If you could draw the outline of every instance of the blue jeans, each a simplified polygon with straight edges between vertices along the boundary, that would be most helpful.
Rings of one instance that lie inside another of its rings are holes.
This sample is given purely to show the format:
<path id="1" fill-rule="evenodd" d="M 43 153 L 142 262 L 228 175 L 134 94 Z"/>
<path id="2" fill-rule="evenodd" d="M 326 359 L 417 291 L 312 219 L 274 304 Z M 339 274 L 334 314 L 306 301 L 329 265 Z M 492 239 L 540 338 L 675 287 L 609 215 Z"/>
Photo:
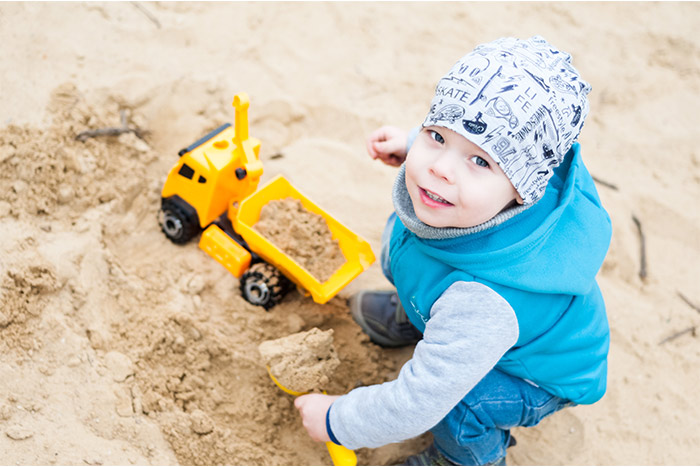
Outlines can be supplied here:
<path id="1" fill-rule="evenodd" d="M 439 451 L 454 463 L 461 465 L 487 465 L 503 462 L 511 438 L 510 429 L 517 426 L 534 426 L 547 416 L 574 403 L 560 398 L 524 380 L 504 373 L 493 368 L 462 400 L 444 419 L 431 429 L 434 436 L 434 442 Z M 390 270 L 389 243 L 396 217 L 393 212 L 388 220 L 382 236 L 380 259 L 383 272 L 389 281 L 394 283 Z"/>
<path id="2" fill-rule="evenodd" d="M 487 465 L 497 463 L 505 458 L 507 448 L 511 438 L 510 429 L 517 426 L 534 426 L 547 416 L 566 407 L 574 405 L 572 402 L 559 398 L 536 386 L 521 379 L 493 369 L 482 379 L 444 419 L 431 429 L 436 447 L 451 461 L 460 465 Z"/>

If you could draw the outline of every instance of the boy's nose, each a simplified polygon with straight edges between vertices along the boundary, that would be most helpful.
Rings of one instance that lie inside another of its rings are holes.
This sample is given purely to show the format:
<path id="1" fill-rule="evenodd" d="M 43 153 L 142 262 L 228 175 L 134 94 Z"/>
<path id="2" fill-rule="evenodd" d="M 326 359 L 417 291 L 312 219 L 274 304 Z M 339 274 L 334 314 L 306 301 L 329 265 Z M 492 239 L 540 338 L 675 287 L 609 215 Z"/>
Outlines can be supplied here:
<path id="1" fill-rule="evenodd" d="M 454 169 L 453 164 L 449 157 L 443 155 L 434 160 L 433 161 L 429 169 L 432 175 L 436 177 L 440 178 L 451 184 L 454 182 L 454 176 L 455 172 Z"/>

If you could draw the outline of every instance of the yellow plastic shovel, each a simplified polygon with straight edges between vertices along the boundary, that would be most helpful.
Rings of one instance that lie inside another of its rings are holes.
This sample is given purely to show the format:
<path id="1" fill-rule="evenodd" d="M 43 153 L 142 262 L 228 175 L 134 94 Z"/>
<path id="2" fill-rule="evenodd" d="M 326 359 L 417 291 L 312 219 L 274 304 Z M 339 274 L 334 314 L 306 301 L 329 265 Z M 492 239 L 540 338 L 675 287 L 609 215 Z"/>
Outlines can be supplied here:
<path id="1" fill-rule="evenodd" d="M 331 458 L 335 466 L 357 466 L 357 458 L 355 452 L 341 445 L 336 444 L 329 440 L 326 445 Z M 307 392 L 300 392 L 289 389 L 282 385 L 275 377 L 272 373 L 270 367 L 266 366 L 269 376 L 278 387 L 285 392 L 295 397 L 307 394 Z"/>

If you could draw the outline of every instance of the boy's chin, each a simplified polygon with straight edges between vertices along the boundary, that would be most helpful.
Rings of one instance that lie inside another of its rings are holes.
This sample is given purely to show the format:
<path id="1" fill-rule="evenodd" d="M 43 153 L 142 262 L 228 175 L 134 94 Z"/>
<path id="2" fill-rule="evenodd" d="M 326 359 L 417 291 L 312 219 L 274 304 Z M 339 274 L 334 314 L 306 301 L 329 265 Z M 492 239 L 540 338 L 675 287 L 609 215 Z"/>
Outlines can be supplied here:
<path id="1" fill-rule="evenodd" d="M 475 224 L 464 222 L 455 222 L 453 218 L 451 223 L 448 219 L 436 219 L 435 217 L 422 215 L 416 210 L 416 215 L 419 220 L 425 224 L 431 227 L 436 228 L 470 228 L 480 224 Z"/>
<path id="2" fill-rule="evenodd" d="M 441 221 L 434 218 L 434 217 L 422 215 L 420 213 L 416 212 L 418 219 L 425 224 L 431 227 L 438 228 L 451 227 L 445 221 Z"/>

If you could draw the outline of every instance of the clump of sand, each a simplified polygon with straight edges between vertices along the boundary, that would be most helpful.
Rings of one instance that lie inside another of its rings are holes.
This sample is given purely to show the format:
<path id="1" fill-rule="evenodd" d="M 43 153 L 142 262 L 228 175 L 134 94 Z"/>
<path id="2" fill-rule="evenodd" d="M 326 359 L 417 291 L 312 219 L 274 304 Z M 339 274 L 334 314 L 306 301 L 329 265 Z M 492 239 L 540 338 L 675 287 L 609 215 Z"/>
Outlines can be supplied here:
<path id="1" fill-rule="evenodd" d="M 322 331 L 316 327 L 308 331 L 296 333 L 282 338 L 266 341 L 260 344 L 258 348 L 261 355 L 263 364 L 267 365 L 274 376 L 285 388 L 299 392 L 308 392 L 321 390 L 329 384 L 331 376 L 340 363 L 333 345 L 333 330 Z"/>
<path id="2" fill-rule="evenodd" d="M 272 201 L 263 206 L 259 221 L 254 225 L 255 229 L 307 270 L 322 283 L 328 280 L 336 270 L 346 262 L 337 240 L 332 238 L 332 234 L 324 218 L 305 209 L 300 200 L 289 197 L 285 199 Z"/>

